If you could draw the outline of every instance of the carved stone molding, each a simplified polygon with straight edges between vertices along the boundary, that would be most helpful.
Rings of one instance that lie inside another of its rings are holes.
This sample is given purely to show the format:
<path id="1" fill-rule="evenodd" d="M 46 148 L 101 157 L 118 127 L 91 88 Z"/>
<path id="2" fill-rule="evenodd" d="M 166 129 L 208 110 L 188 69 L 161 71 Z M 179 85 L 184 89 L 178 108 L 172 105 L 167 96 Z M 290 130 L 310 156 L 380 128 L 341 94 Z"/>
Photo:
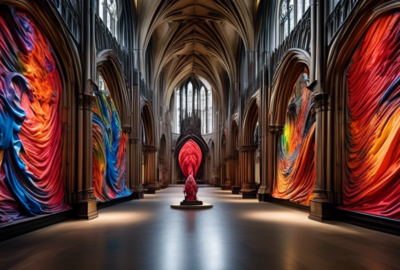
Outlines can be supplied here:
<path id="1" fill-rule="evenodd" d="M 79 191 L 75 193 L 74 194 L 74 202 L 78 202 L 77 203 L 81 202 L 85 202 L 89 201 L 96 200 L 95 193 L 94 195 L 94 190 L 95 189 L 91 188 L 90 189 Z"/>
<path id="2" fill-rule="evenodd" d="M 124 133 L 126 134 L 130 134 L 132 130 L 132 127 L 130 126 L 123 126 L 122 128 Z"/>
<path id="3" fill-rule="evenodd" d="M 284 126 L 276 125 L 273 125 L 269 126 L 269 131 L 273 133 L 277 133 L 279 134 L 283 132 L 283 130 Z"/>
<path id="4" fill-rule="evenodd" d="M 238 112 L 236 113 L 234 113 L 231 118 L 233 122 L 234 121 L 238 121 L 237 120 L 239 116 Z"/>
<path id="5" fill-rule="evenodd" d="M 255 145 L 251 146 L 240 146 L 239 149 L 241 152 L 255 152 L 257 148 L 257 146 Z"/>
<path id="6" fill-rule="evenodd" d="M 316 187 L 313 191 L 313 201 L 320 202 L 332 202 L 332 193 L 329 191 L 321 189 L 316 189 Z"/>
<path id="7" fill-rule="evenodd" d="M 93 94 L 83 93 L 79 95 L 78 100 L 78 106 L 80 110 L 88 110 L 92 111 L 96 103 L 96 98 Z"/>
<path id="8" fill-rule="evenodd" d="M 318 112 L 327 108 L 328 102 L 328 94 L 324 93 L 317 93 L 315 94 L 314 95 L 314 101 L 315 111 Z"/>
<path id="9" fill-rule="evenodd" d="M 139 141 L 141 141 L 137 138 L 132 138 L 134 139 L 129 139 L 130 143 L 133 144 L 138 144 Z"/>
<path id="10" fill-rule="evenodd" d="M 157 152 L 157 148 L 154 146 L 147 145 L 143 145 L 142 147 L 142 151 L 145 152 L 149 152 L 149 153 L 153 152 Z"/>

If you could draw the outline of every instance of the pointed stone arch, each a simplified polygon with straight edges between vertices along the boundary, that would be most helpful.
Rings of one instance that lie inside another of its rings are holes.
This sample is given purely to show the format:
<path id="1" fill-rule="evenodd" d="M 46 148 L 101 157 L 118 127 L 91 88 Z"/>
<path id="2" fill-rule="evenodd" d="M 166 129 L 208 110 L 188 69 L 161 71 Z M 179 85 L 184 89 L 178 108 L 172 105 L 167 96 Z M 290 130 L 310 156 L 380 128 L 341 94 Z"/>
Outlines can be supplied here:
<path id="1" fill-rule="evenodd" d="M 155 145 L 155 129 L 154 118 L 150 103 L 146 100 L 142 101 L 141 114 L 141 126 L 143 131 L 142 138 L 142 155 L 143 185 L 152 191 L 161 188 L 157 180 L 156 169 L 157 171 L 157 149 Z"/>
<path id="2" fill-rule="evenodd" d="M 298 49 L 292 49 L 287 52 L 282 62 L 278 66 L 275 72 L 272 82 L 272 93 L 269 116 L 269 122 L 273 126 L 283 126 L 285 122 L 286 112 L 288 102 L 292 92 L 293 86 L 300 75 L 305 68 L 308 72 L 311 61 L 310 55 L 306 51 Z"/>
<path id="3" fill-rule="evenodd" d="M 130 126 L 130 115 L 131 107 L 130 109 L 129 99 L 126 86 L 127 85 L 124 76 L 122 69 L 117 56 L 113 50 L 104 50 L 98 53 L 97 64 L 97 68 L 98 72 L 103 78 L 108 87 L 112 98 L 114 102 L 123 127 L 127 127 Z"/>

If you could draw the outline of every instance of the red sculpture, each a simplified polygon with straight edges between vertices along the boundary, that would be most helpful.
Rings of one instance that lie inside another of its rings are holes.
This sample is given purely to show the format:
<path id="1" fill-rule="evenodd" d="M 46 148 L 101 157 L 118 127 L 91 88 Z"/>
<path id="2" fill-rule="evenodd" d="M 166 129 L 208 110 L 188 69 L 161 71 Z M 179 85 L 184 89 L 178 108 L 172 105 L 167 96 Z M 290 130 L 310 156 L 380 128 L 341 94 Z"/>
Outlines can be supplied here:
<path id="1" fill-rule="evenodd" d="M 197 201 L 197 196 L 198 187 L 196 183 L 194 178 L 196 175 L 202 160 L 202 155 L 200 147 L 192 140 L 188 140 L 184 145 L 181 150 L 179 154 L 179 163 L 183 173 L 187 178 L 185 185 L 184 191 L 183 191 L 186 196 L 185 201 Z"/>

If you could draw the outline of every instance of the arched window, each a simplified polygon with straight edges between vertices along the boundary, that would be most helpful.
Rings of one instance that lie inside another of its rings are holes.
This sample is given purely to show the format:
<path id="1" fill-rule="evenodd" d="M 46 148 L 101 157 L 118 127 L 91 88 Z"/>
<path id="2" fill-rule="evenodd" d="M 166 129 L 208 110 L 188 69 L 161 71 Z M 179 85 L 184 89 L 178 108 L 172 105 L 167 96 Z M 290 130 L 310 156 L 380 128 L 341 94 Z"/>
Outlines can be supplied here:
<path id="1" fill-rule="evenodd" d="M 282 0 L 280 7 L 280 36 L 281 42 L 289 35 L 296 25 L 301 19 L 303 15 L 308 9 L 310 5 L 310 0 Z"/>
<path id="2" fill-rule="evenodd" d="M 204 121 L 206 118 L 206 96 L 204 87 L 202 87 L 200 91 L 201 109 L 200 107 L 201 113 L 201 119 L 202 117 L 201 126 L 201 133 L 204 134 L 206 133 L 206 121 Z"/>
<path id="3" fill-rule="evenodd" d="M 99 0 L 99 9 L 98 14 L 101 19 L 115 38 L 117 39 L 118 38 L 117 33 L 117 24 L 118 20 L 117 11 L 117 7 L 116 0 Z"/>
<path id="4" fill-rule="evenodd" d="M 175 110 L 174 119 L 176 119 L 176 125 L 172 127 L 174 131 L 179 134 L 181 131 L 181 122 L 188 117 L 200 118 L 200 130 L 201 134 L 208 134 L 213 132 L 213 101 L 212 90 L 203 85 L 200 89 L 194 87 L 193 82 L 189 82 L 183 86 L 175 88 Z"/>
<path id="5" fill-rule="evenodd" d="M 188 103 L 187 107 L 188 115 L 192 115 L 193 113 L 193 86 L 191 82 L 189 82 L 188 87 L 188 96 L 187 94 L 188 99 Z"/>
<path id="6" fill-rule="evenodd" d="M 180 131 L 180 90 L 181 89 L 177 88 L 175 94 L 176 107 L 177 117 L 176 116 L 177 121 L 176 130 L 175 130 L 179 135 Z"/>
<path id="7" fill-rule="evenodd" d="M 99 76 L 99 90 L 102 91 L 107 91 L 108 93 L 108 90 L 104 80 L 100 74 Z"/>
<path id="8" fill-rule="evenodd" d="M 185 117 L 186 105 L 186 87 L 183 87 L 182 92 L 182 117 L 183 118 Z"/>
<path id="9" fill-rule="evenodd" d="M 207 94 L 207 133 L 212 133 L 212 119 L 213 121 L 212 114 L 212 93 L 211 89 L 208 89 Z"/>

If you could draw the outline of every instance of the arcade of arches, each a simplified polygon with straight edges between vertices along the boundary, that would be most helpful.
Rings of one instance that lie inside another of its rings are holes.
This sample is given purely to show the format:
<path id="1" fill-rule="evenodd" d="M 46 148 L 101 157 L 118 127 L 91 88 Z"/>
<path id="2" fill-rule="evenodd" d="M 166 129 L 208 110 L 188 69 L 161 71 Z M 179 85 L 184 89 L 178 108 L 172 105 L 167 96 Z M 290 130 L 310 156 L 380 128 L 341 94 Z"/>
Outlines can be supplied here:
<path id="1" fill-rule="evenodd" d="M 397 147 L 400 142 L 400 42 L 400 0 L 193 0 L 0 0 L 0 254 L 0 269 L 86 269 L 101 256 L 115 256 L 115 260 L 107 259 L 94 263 L 95 268 L 125 268 L 128 263 L 140 269 L 351 269 L 396 269 L 400 263 L 396 254 L 400 241 L 400 152 Z M 213 202 L 215 208 L 198 212 L 172 210 L 168 205 L 181 201 L 186 177 L 178 161 L 181 150 L 188 141 L 195 144 L 202 158 L 196 173 L 199 198 Z M 96 235 L 89 233 L 81 239 L 78 230 L 87 228 L 103 235 L 96 243 Z M 190 248 L 190 239 L 196 239 L 195 251 L 186 261 L 181 259 Z M 105 249 L 86 256 L 84 250 L 98 245 Z M 26 254 L 43 248 L 50 250 L 37 256 Z M 65 225 L 75 229 L 70 238 L 56 235 L 68 234 Z M 57 241 L 64 241 L 75 248 L 61 249 L 62 243 Z M 68 260 L 79 252 L 78 260 L 72 262 Z M 336 235 L 348 240 L 331 240 Z M 244 252 L 242 244 L 247 243 L 249 249 Z M 302 249 L 310 237 L 310 246 Z"/>

